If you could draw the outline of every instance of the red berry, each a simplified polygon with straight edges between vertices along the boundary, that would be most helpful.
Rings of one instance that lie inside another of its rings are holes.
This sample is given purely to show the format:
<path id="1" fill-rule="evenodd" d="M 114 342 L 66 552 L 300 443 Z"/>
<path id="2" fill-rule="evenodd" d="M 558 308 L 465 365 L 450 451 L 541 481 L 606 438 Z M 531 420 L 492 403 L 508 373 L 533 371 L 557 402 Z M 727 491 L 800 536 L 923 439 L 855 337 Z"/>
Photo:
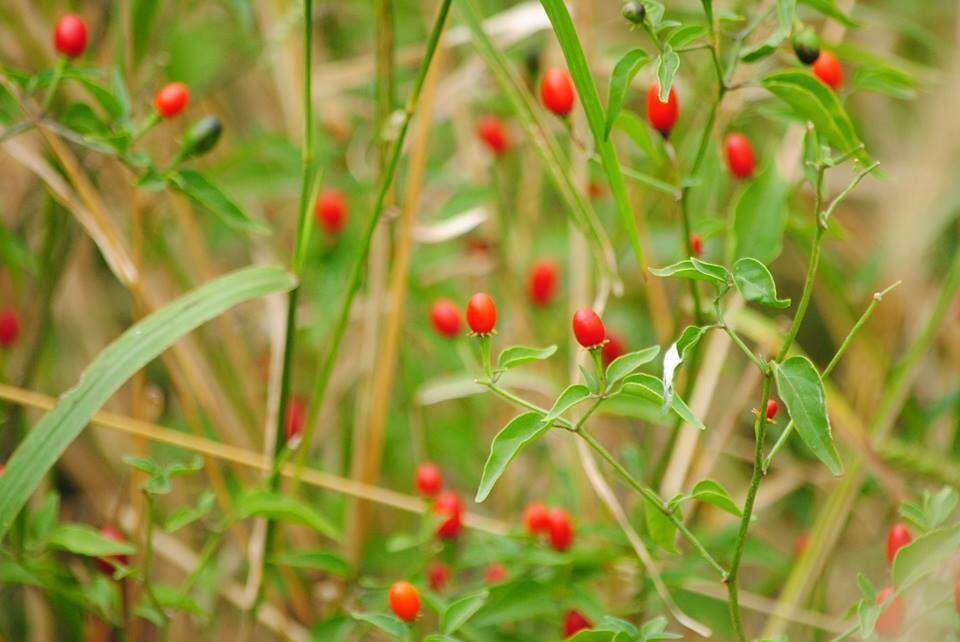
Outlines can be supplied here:
<path id="1" fill-rule="evenodd" d="M 647 95 L 647 117 L 652 126 L 664 136 L 668 136 L 678 119 L 679 113 L 678 101 L 674 87 L 670 89 L 666 103 L 659 100 L 659 83 L 654 82 L 649 89 Z"/>
<path id="2" fill-rule="evenodd" d="M 181 113 L 188 103 L 190 95 L 188 87 L 183 82 L 174 82 L 166 85 L 157 92 L 154 103 L 157 112 L 162 116 L 168 118 L 173 117 Z"/>
<path id="3" fill-rule="evenodd" d="M 426 496 L 435 496 L 442 490 L 443 482 L 442 474 L 439 468 L 431 462 L 426 462 L 419 465 L 416 470 L 415 479 L 416 486 L 420 493 Z"/>
<path id="4" fill-rule="evenodd" d="M 568 610 L 565 615 L 564 620 L 564 637 L 567 638 L 571 637 L 582 630 L 591 628 L 592 624 L 583 614 L 576 610 Z"/>
<path id="5" fill-rule="evenodd" d="M 438 515 L 446 518 L 438 527 L 436 532 L 438 537 L 442 539 L 451 539 L 456 537 L 460 532 L 462 528 L 462 517 L 463 507 L 462 502 L 457 494 L 452 491 L 442 491 L 436 498 L 433 508 L 434 513 Z"/>
<path id="6" fill-rule="evenodd" d="M 20 331 L 20 321 L 19 316 L 14 310 L 0 310 L 0 347 L 10 347 L 17 341 Z"/>
<path id="7" fill-rule="evenodd" d="M 287 443 L 294 447 L 298 443 L 303 431 L 306 422 L 307 406 L 305 399 L 298 395 L 293 395 L 288 398 L 286 411 L 285 424 L 285 434 Z"/>
<path id="8" fill-rule="evenodd" d="M 754 173 L 756 166 L 756 161 L 754 151 L 749 140 L 744 134 L 735 132 L 728 134 L 725 140 L 725 150 L 728 167 L 733 175 L 738 178 L 743 179 L 750 178 Z"/>
<path id="9" fill-rule="evenodd" d="M 543 104 L 552 112 L 559 116 L 566 116 L 572 109 L 575 99 L 575 94 L 572 80 L 566 69 L 558 68 L 552 68 L 547 70 L 542 78 L 540 87 Z"/>
<path id="10" fill-rule="evenodd" d="M 892 565 L 896 554 L 899 549 L 911 542 L 912 537 L 906 525 L 898 522 L 891 527 L 888 533 L 886 544 L 886 557 L 889 564 Z"/>
<path id="11" fill-rule="evenodd" d="M 510 141 L 507 129 L 503 122 L 497 117 L 493 115 L 484 115 L 478 120 L 477 127 L 477 135 L 495 155 L 502 155 L 508 151 L 510 146 Z"/>
<path id="12" fill-rule="evenodd" d="M 348 204 L 346 196 L 340 191 L 336 189 L 327 189 L 318 196 L 315 207 L 315 216 L 318 223 L 331 235 L 337 234 L 345 224 L 348 212 Z"/>
<path id="13" fill-rule="evenodd" d="M 492 562 L 485 568 L 485 579 L 487 583 L 492 584 L 499 583 L 507 579 L 508 573 L 504 565 L 498 562 Z"/>
<path id="14" fill-rule="evenodd" d="M 901 598 L 896 597 L 881 613 L 877 619 L 875 629 L 880 636 L 895 636 L 900 630 L 903 623 L 905 612 L 905 607 Z M 893 587 L 886 587 L 877 595 L 876 604 L 882 604 L 893 591 Z"/>
<path id="15" fill-rule="evenodd" d="M 691 233 L 690 238 L 690 245 L 692 256 L 699 257 L 702 253 L 702 239 L 699 235 L 695 233 Z"/>
<path id="16" fill-rule="evenodd" d="M 481 292 L 475 294 L 469 299 L 466 310 L 466 314 L 467 322 L 472 331 L 477 334 L 486 334 L 491 332 L 494 328 L 497 318 L 497 308 L 492 298 L 486 293 Z"/>
<path id="17" fill-rule="evenodd" d="M 84 52 L 87 46 L 87 27 L 85 21 L 77 14 L 69 13 L 64 15 L 57 21 L 54 31 L 54 43 L 57 51 L 70 58 L 76 58 Z"/>
<path id="18" fill-rule="evenodd" d="M 427 571 L 427 576 L 430 588 L 436 592 L 441 592 L 449 580 L 450 572 L 448 566 L 439 560 L 433 560 L 430 564 Z"/>
<path id="19" fill-rule="evenodd" d="M 580 345 L 586 348 L 592 348 L 602 343 L 606 337 L 605 328 L 599 316 L 591 309 L 591 308 L 585 307 L 576 311 L 573 318 L 573 330 L 577 340 Z"/>
<path id="20" fill-rule="evenodd" d="M 436 300 L 431 306 L 429 313 L 430 319 L 433 326 L 437 333 L 443 336 L 450 337 L 456 336 L 459 333 L 461 325 L 461 319 L 459 310 L 451 300 L 444 298 Z"/>
<path id="21" fill-rule="evenodd" d="M 573 528 L 572 521 L 568 513 L 563 508 L 554 508 L 549 513 L 549 538 L 551 547 L 558 551 L 562 551 L 568 549 L 572 543 L 574 533 Z"/>
<path id="22" fill-rule="evenodd" d="M 801 555 L 806 549 L 809 543 L 809 533 L 803 531 L 796 539 L 794 545 L 794 554 L 797 556 Z"/>
<path id="23" fill-rule="evenodd" d="M 113 562 L 124 566 L 128 564 L 129 560 L 127 555 L 119 555 L 114 555 L 97 558 L 96 561 L 97 567 L 105 574 L 112 576 L 115 568 Z M 112 525 L 107 525 L 100 529 L 100 534 L 104 537 L 119 542 L 127 541 L 121 531 L 116 527 Z"/>
<path id="24" fill-rule="evenodd" d="M 524 522 L 528 533 L 533 534 L 548 531 L 550 522 L 548 507 L 543 502 L 531 502 L 525 509 L 523 515 Z"/>
<path id="25" fill-rule="evenodd" d="M 616 359 L 626 353 L 626 347 L 621 337 L 612 333 L 608 333 L 606 342 L 601 350 L 601 355 L 604 363 L 608 364 Z"/>
<path id="26" fill-rule="evenodd" d="M 528 288 L 529 295 L 533 303 L 540 306 L 546 306 L 551 302 L 555 295 L 558 276 L 558 267 L 553 261 L 547 260 L 542 260 L 535 263 L 532 268 L 529 279 Z"/>
<path id="27" fill-rule="evenodd" d="M 815 76 L 827 85 L 834 89 L 838 89 L 842 83 L 843 79 L 843 72 L 838 59 L 830 51 L 822 50 L 819 56 L 812 66 L 812 70 Z"/>
<path id="28" fill-rule="evenodd" d="M 0 464 L 0 474 L 1 476 L 5 469 L 5 466 L 2 464 Z"/>
<path id="29" fill-rule="evenodd" d="M 774 399 L 769 399 L 767 402 L 765 413 L 766 419 L 771 422 L 777 414 L 779 409 L 779 403 Z"/>
<path id="30" fill-rule="evenodd" d="M 409 622 L 415 620 L 420 610 L 420 598 L 417 590 L 413 585 L 406 581 L 398 581 L 391 586 L 388 596 L 390 607 L 394 614 L 402 620 Z"/>
<path id="31" fill-rule="evenodd" d="M 602 197 L 607 193 L 602 183 L 598 181 L 590 181 L 588 185 L 588 194 L 591 199 L 598 199 Z"/>

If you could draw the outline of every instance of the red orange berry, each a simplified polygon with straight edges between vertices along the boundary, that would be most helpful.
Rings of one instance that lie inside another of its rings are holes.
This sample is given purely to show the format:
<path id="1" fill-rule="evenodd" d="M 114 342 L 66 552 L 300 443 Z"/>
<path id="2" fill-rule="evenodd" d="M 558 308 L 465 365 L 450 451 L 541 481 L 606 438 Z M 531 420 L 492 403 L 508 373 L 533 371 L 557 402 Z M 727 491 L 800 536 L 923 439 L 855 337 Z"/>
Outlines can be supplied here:
<path id="1" fill-rule="evenodd" d="M 568 638 L 573 636 L 581 630 L 592 628 L 592 624 L 583 614 L 576 610 L 569 610 L 565 613 L 564 620 L 564 637 Z"/>
<path id="2" fill-rule="evenodd" d="M 426 496 L 435 496 L 442 490 L 443 482 L 442 474 L 439 468 L 435 464 L 426 462 L 419 465 L 416 470 L 415 477 L 416 486 L 419 492 Z"/>
<path id="3" fill-rule="evenodd" d="M 347 198 L 342 192 L 336 189 L 327 189 L 318 196 L 315 206 L 315 217 L 318 223 L 331 235 L 337 234 L 344 227 L 349 210 Z"/>
<path id="4" fill-rule="evenodd" d="M 127 555 L 119 554 L 97 558 L 96 561 L 97 566 L 104 574 L 113 575 L 115 564 L 126 565 L 130 562 Z M 112 525 L 107 525 L 101 528 L 100 533 L 103 537 L 110 539 L 117 542 L 125 542 L 126 540 L 121 531 L 116 527 Z"/>
<path id="5" fill-rule="evenodd" d="M 592 348 L 602 344 L 606 337 L 605 329 L 601 319 L 590 307 L 585 307 L 576 311 L 573 318 L 573 330 L 578 343 L 585 348 Z"/>
<path id="6" fill-rule="evenodd" d="M 572 80 L 566 69 L 560 68 L 552 68 L 547 70 L 542 79 L 540 89 L 542 102 L 550 111 L 559 116 L 566 116 L 572 109 L 575 99 L 575 94 Z"/>
<path id="7" fill-rule="evenodd" d="M 508 575 L 506 567 L 502 564 L 498 562 L 492 562 L 486 567 L 484 575 L 486 582 L 490 584 L 494 584 L 502 582 L 507 579 Z"/>
<path id="8" fill-rule="evenodd" d="M 494 329 L 497 318 L 497 308 L 492 298 L 486 293 L 481 292 L 475 294 L 469 299 L 466 310 L 466 317 L 468 325 L 475 334 L 488 334 Z"/>
<path id="9" fill-rule="evenodd" d="M 601 350 L 601 355 L 604 363 L 608 364 L 616 359 L 626 353 L 626 347 L 622 338 L 618 335 L 611 333 L 607 333 L 607 339 Z"/>
<path id="10" fill-rule="evenodd" d="M 695 257 L 701 256 L 703 244 L 702 239 L 699 235 L 695 233 L 691 233 L 689 240 L 690 244 L 691 255 Z"/>
<path id="11" fill-rule="evenodd" d="M 659 96 L 659 83 L 654 82 L 649 89 L 647 95 L 647 116 L 651 125 L 666 138 L 671 131 L 679 118 L 679 108 L 675 88 L 671 87 L 666 102 L 661 102 Z"/>
<path id="12" fill-rule="evenodd" d="M 388 594 L 389 604 L 391 609 L 399 619 L 409 622 L 415 620 L 420 610 L 420 599 L 418 591 L 413 585 L 406 581 L 398 581 L 391 586 Z"/>
<path id="13" fill-rule="evenodd" d="M 819 56 L 812 66 L 812 70 L 815 76 L 827 85 L 835 90 L 839 88 L 843 81 L 843 72 L 839 61 L 833 53 L 822 49 Z"/>
<path id="14" fill-rule="evenodd" d="M 477 135 L 494 154 L 499 155 L 503 155 L 509 150 L 510 144 L 509 134 L 505 125 L 499 118 L 493 115 L 484 115 L 478 120 L 477 127 Z"/>
<path id="15" fill-rule="evenodd" d="M 181 113 L 188 103 L 190 95 L 188 87 L 183 82 L 174 82 L 166 85 L 159 90 L 155 97 L 154 103 L 156 111 L 162 116 L 166 118 L 173 117 Z"/>
<path id="16" fill-rule="evenodd" d="M 888 533 L 886 544 L 886 557 L 888 564 L 892 565 L 897 552 L 902 547 L 908 544 L 912 541 L 912 537 L 908 528 L 905 524 L 899 522 L 892 525 Z"/>
<path id="17" fill-rule="evenodd" d="M 78 14 L 69 13 L 64 15 L 57 21 L 54 31 L 54 44 L 57 51 L 70 58 L 75 58 L 83 54 L 87 46 L 88 36 L 86 23 Z"/>
<path id="18" fill-rule="evenodd" d="M 905 607 L 901 598 L 895 597 L 880 614 L 876 621 L 875 630 L 882 637 L 891 637 L 896 635 L 900 630 L 903 624 L 905 612 Z M 893 587 L 886 587 L 878 593 L 876 600 L 876 604 L 881 605 L 893 591 Z"/>
<path id="19" fill-rule="evenodd" d="M 457 494 L 451 491 L 441 491 L 436 498 L 433 507 L 433 511 L 437 515 L 445 518 L 438 527 L 436 533 L 441 539 L 451 539 L 456 537 L 462 529 L 462 521 L 463 505 L 461 500 Z"/>
<path id="20" fill-rule="evenodd" d="M 779 403 L 774 399 L 769 399 L 766 406 L 765 413 L 766 419 L 771 422 L 777 414 L 779 409 Z"/>
<path id="21" fill-rule="evenodd" d="M 531 534 L 544 533 L 548 531 L 550 522 L 549 511 L 546 505 L 541 502 L 531 502 L 525 509 L 523 515 L 524 522 L 527 532 Z"/>
<path id="22" fill-rule="evenodd" d="M 459 310 L 451 300 L 444 298 L 436 300 L 431 306 L 429 313 L 430 319 L 433 326 L 437 333 L 446 337 L 451 337 L 455 336 L 459 333 L 461 326 L 461 319 Z"/>
<path id="23" fill-rule="evenodd" d="M 0 310 L 0 347 L 6 348 L 15 344 L 20 334 L 20 319 L 18 314 L 13 310 Z"/>
<path id="24" fill-rule="evenodd" d="M 546 306 L 551 302 L 555 295 L 558 278 L 558 268 L 555 262 L 548 260 L 540 260 L 533 265 L 530 275 L 528 285 L 528 290 L 531 301 L 535 304 L 541 306 Z"/>
<path id="25" fill-rule="evenodd" d="M 428 568 L 427 573 L 428 582 L 431 589 L 436 592 L 442 591 L 449 579 L 450 574 L 449 567 L 439 560 L 432 560 Z"/>
<path id="26" fill-rule="evenodd" d="M 298 443 L 303 431 L 306 422 L 307 414 L 307 405 L 305 399 L 298 395 L 291 395 L 288 399 L 287 404 L 285 422 L 285 434 L 287 443 L 293 447 Z"/>
<path id="27" fill-rule="evenodd" d="M 753 148 L 748 138 L 743 133 L 735 132 L 727 135 L 725 142 L 725 153 L 728 167 L 733 175 L 738 178 L 743 179 L 749 178 L 754 174 L 756 166 L 756 160 Z"/>
<path id="28" fill-rule="evenodd" d="M 559 551 L 563 551 L 569 548 L 573 540 L 574 531 L 571 517 L 563 508 L 554 508 L 549 513 L 549 519 L 548 534 L 551 547 Z"/>

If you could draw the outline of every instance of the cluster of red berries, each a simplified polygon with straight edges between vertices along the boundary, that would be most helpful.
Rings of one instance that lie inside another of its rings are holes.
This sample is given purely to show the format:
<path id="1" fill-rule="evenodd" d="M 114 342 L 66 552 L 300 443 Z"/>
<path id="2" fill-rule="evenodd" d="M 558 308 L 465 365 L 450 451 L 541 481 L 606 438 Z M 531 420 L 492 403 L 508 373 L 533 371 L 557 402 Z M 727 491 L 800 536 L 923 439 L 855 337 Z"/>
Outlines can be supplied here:
<path id="1" fill-rule="evenodd" d="M 319 194 L 315 204 L 315 218 L 317 222 L 329 235 L 333 236 L 339 233 L 345 225 L 349 211 L 348 201 L 346 195 L 338 189 L 328 188 Z"/>
<path id="2" fill-rule="evenodd" d="M 572 519 L 567 511 L 558 507 L 550 509 L 543 502 L 532 502 L 525 509 L 523 515 L 524 524 L 528 533 L 533 536 L 546 535 L 551 547 L 556 550 L 561 551 L 567 550 L 573 543 L 574 531 Z"/>
<path id="3" fill-rule="evenodd" d="M 450 490 L 443 490 L 443 480 L 442 473 L 436 465 L 430 462 L 426 462 L 417 467 L 415 474 L 415 484 L 420 493 L 427 497 L 434 498 L 432 512 L 443 519 L 437 528 L 436 535 L 442 539 L 452 539 L 458 536 L 462 529 L 462 521 L 464 508 L 463 503 L 458 494 Z"/>
<path id="4" fill-rule="evenodd" d="M 8 348 L 15 344 L 20 335 L 20 322 L 19 315 L 13 310 L 0 310 L 0 348 Z"/>

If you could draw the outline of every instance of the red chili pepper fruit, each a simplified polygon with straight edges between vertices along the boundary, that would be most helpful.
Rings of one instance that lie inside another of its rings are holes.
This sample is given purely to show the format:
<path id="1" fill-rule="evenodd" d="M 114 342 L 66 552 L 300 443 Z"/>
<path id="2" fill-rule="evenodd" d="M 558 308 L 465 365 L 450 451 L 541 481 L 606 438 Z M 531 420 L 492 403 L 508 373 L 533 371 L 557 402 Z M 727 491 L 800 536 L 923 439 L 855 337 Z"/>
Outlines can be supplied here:
<path id="1" fill-rule="evenodd" d="M 315 207 L 315 217 L 318 223 L 331 235 L 335 235 L 344 227 L 348 213 L 348 202 L 346 196 L 340 191 L 336 189 L 327 189 L 318 196 Z"/>
<path id="2" fill-rule="evenodd" d="M 505 581 L 508 576 L 507 568 L 502 564 L 498 562 L 491 562 L 486 568 L 484 573 L 486 582 L 490 584 L 496 584 Z"/>
<path id="3" fill-rule="evenodd" d="M 901 598 L 897 597 L 883 610 L 877 619 L 875 629 L 878 634 L 883 637 L 891 637 L 896 635 L 900 630 L 904 621 L 905 607 Z M 882 604 L 893 591 L 893 587 L 887 587 L 878 593 L 876 600 L 876 604 Z"/>
<path id="4" fill-rule="evenodd" d="M 398 581 L 391 586 L 388 596 L 390 607 L 396 616 L 402 620 L 409 622 L 415 620 L 420 610 L 420 599 L 418 591 L 413 585 L 406 581 Z"/>
<path id="5" fill-rule="evenodd" d="M 573 330 L 577 340 L 580 345 L 586 348 L 592 348 L 599 345 L 605 340 L 606 336 L 605 328 L 599 316 L 590 307 L 585 307 L 576 311 L 573 318 Z"/>
<path id="6" fill-rule="evenodd" d="M 459 333 L 461 326 L 461 319 L 459 310 L 451 300 L 444 298 L 436 300 L 431 306 L 429 313 L 431 322 L 436 332 L 442 336 L 449 337 L 454 337 Z"/>
<path id="7" fill-rule="evenodd" d="M 888 564 L 892 565 L 897 552 L 900 548 L 910 543 L 912 538 L 907 526 L 903 523 L 898 522 L 892 525 L 888 533 L 886 544 L 886 557 Z"/>
<path id="8" fill-rule="evenodd" d="M 86 23 L 78 14 L 69 13 L 64 15 L 57 21 L 54 31 L 54 44 L 57 51 L 70 58 L 75 58 L 83 54 L 87 46 L 88 36 Z"/>
<path id="9" fill-rule="evenodd" d="M 111 561 L 126 566 L 129 562 L 128 555 L 116 555 L 101 557 L 96 559 L 97 566 L 104 574 L 112 576 L 115 567 Z M 101 528 L 100 533 L 103 537 L 119 542 L 127 541 L 121 531 L 116 527 L 112 525 L 107 525 Z"/>
<path id="10" fill-rule="evenodd" d="M 13 310 L 0 310 L 0 347 L 6 348 L 15 344 L 20 334 L 20 322 L 19 315 Z"/>
<path id="11" fill-rule="evenodd" d="M 549 512 L 547 506 L 541 502 L 531 502 L 524 510 L 523 518 L 526 529 L 529 534 L 545 533 L 548 532 L 550 524 Z"/>
<path id="12" fill-rule="evenodd" d="M 564 617 L 564 637 L 568 638 L 573 636 L 581 630 L 592 628 L 592 624 L 583 614 L 576 610 L 568 610 Z"/>
<path id="13" fill-rule="evenodd" d="M 293 395 L 288 398 L 286 411 L 285 424 L 285 434 L 287 443 L 295 447 L 302 435 L 305 425 L 307 416 L 307 405 L 305 399 L 298 395 Z"/>
<path id="14" fill-rule="evenodd" d="M 426 496 L 435 496 L 442 490 L 443 482 L 442 474 L 439 468 L 434 464 L 430 462 L 426 462 L 419 465 L 416 470 L 415 479 L 416 486 L 419 492 Z"/>
<path id="15" fill-rule="evenodd" d="M 438 537 L 442 539 L 451 539 L 456 537 L 460 532 L 462 528 L 462 517 L 463 507 L 462 502 L 458 495 L 451 491 L 442 491 L 436 497 L 433 508 L 434 513 L 438 515 L 446 518 L 438 527 L 436 532 Z"/>
<path id="16" fill-rule="evenodd" d="M 626 347 L 622 338 L 618 335 L 612 333 L 608 333 L 606 342 L 603 346 L 601 353 L 603 361 L 607 365 L 619 357 L 626 353 Z"/>
<path id="17" fill-rule="evenodd" d="M 839 60 L 830 51 L 822 50 L 819 56 L 812 66 L 812 70 L 815 76 L 823 82 L 835 90 L 839 88 L 843 81 L 843 72 Z"/>
<path id="18" fill-rule="evenodd" d="M 162 116 L 166 118 L 171 118 L 181 113 L 189 102 L 190 94 L 188 87 L 183 82 L 174 82 L 166 85 L 157 92 L 154 103 L 157 112 Z"/>
<path id="19" fill-rule="evenodd" d="M 575 99 L 575 94 L 572 80 L 566 69 L 560 68 L 552 68 L 547 70 L 541 80 L 541 96 L 543 103 L 550 111 L 559 116 L 566 116 L 572 109 Z"/>
<path id="20" fill-rule="evenodd" d="M 647 95 L 647 114 L 650 124 L 666 138 L 669 134 L 679 118 L 679 108 L 675 88 L 671 86 L 666 103 L 659 100 L 659 82 L 654 82 L 649 89 Z"/>
<path id="21" fill-rule="evenodd" d="M 428 582 L 431 589 L 436 592 L 442 591 L 448 582 L 450 575 L 449 566 L 438 560 L 432 560 L 428 568 L 427 573 Z"/>
<path id="22" fill-rule="evenodd" d="M 753 148 L 748 138 L 742 133 L 735 132 L 727 135 L 725 142 L 725 153 L 728 166 L 732 174 L 739 179 L 745 179 L 750 178 L 754 174 L 756 166 L 756 160 Z"/>
<path id="23" fill-rule="evenodd" d="M 484 115 L 477 121 L 477 135 L 493 153 L 499 156 L 504 154 L 509 151 L 510 143 L 509 135 L 506 127 L 502 120 L 493 115 Z"/>
<path id="24" fill-rule="evenodd" d="M 561 508 L 554 508 L 549 513 L 549 527 L 548 532 L 551 547 L 556 550 L 563 551 L 569 548 L 572 543 L 574 532 L 571 518 L 567 512 Z"/>
<path id="25" fill-rule="evenodd" d="M 530 275 L 528 285 L 528 290 L 531 301 L 536 305 L 541 306 L 545 306 L 549 304 L 555 296 L 558 277 L 558 268 L 555 262 L 548 260 L 540 260 L 533 265 Z"/>
<path id="26" fill-rule="evenodd" d="M 766 419 L 771 422 L 777 414 L 779 409 L 779 403 L 774 399 L 769 399 L 766 406 L 765 413 Z"/>
<path id="27" fill-rule="evenodd" d="M 477 334 L 488 334 L 494 329 L 497 318 L 497 308 L 492 298 L 486 293 L 481 292 L 475 294 L 469 299 L 466 310 L 466 316 L 467 322 L 472 331 Z"/>
<path id="28" fill-rule="evenodd" d="M 702 252 L 702 248 L 703 244 L 702 239 L 699 235 L 695 233 L 691 233 L 689 238 L 691 251 L 692 256 L 697 257 L 701 256 Z"/>

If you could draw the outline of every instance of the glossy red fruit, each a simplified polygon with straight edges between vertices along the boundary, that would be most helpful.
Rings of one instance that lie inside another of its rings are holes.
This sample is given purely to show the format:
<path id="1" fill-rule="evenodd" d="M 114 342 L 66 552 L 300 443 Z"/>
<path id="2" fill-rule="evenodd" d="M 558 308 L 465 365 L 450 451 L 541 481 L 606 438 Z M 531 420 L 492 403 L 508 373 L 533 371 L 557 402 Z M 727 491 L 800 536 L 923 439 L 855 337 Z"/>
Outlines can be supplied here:
<path id="1" fill-rule="evenodd" d="M 477 121 L 477 135 L 493 153 L 499 156 L 504 154 L 509 150 L 510 144 L 510 138 L 506 127 L 502 120 L 493 115 L 484 115 Z"/>
<path id="2" fill-rule="evenodd" d="M 293 395 L 288 398 L 287 404 L 285 422 L 285 432 L 286 440 L 291 446 L 295 446 L 301 438 L 306 421 L 307 415 L 307 405 L 305 399 L 298 395 Z"/>
<path id="3" fill-rule="evenodd" d="M 576 311 L 573 318 L 573 330 L 578 343 L 585 348 L 592 348 L 602 343 L 606 337 L 605 329 L 601 319 L 590 307 L 585 307 Z"/>
<path id="4" fill-rule="evenodd" d="M 601 354 L 603 361 L 607 365 L 619 357 L 626 353 L 626 347 L 624 341 L 620 336 L 613 333 L 607 333 L 607 341 L 602 347 Z"/>
<path id="5" fill-rule="evenodd" d="M 442 491 L 437 496 L 433 506 L 433 510 L 435 514 L 445 518 L 438 527 L 436 533 L 441 539 L 451 539 L 456 537 L 462 529 L 462 521 L 463 505 L 461 500 L 457 494 L 452 491 Z"/>
<path id="6" fill-rule="evenodd" d="M 166 85 L 159 90 L 155 97 L 154 104 L 157 112 L 162 116 L 166 118 L 170 118 L 180 114 L 189 102 L 190 93 L 188 88 L 183 82 L 174 82 Z"/>
<path id="7" fill-rule="evenodd" d="M 702 252 L 702 248 L 703 244 L 702 239 L 699 235 L 695 233 L 691 233 L 690 238 L 690 245 L 692 256 L 697 257 L 701 256 Z"/>
<path id="8" fill-rule="evenodd" d="M 896 635 L 900 630 L 903 624 L 905 613 L 905 607 L 901 598 L 897 597 L 883 610 L 877 619 L 875 629 L 878 634 L 883 637 L 892 636 Z M 893 587 L 886 587 L 877 594 L 876 604 L 882 604 L 893 591 Z"/>
<path id="9" fill-rule="evenodd" d="M 559 551 L 563 551 L 569 548 L 572 543 L 574 532 L 571 518 L 567 512 L 561 508 L 554 508 L 549 513 L 549 519 L 548 534 L 551 547 Z"/>
<path id="10" fill-rule="evenodd" d="M 549 511 L 546 505 L 541 502 L 532 502 L 524 509 L 523 519 L 527 532 L 531 534 L 543 533 L 548 532 L 550 522 L 549 515 Z"/>
<path id="11" fill-rule="evenodd" d="M 545 306 L 549 304 L 553 299 L 556 292 L 556 288 L 558 279 L 558 268 L 555 262 L 548 260 L 539 260 L 532 266 L 528 284 L 528 290 L 531 301 L 536 305 Z"/>
<path id="12" fill-rule="evenodd" d="M 651 125 L 665 137 L 667 137 L 679 118 L 679 108 L 675 88 L 671 87 L 666 103 L 659 100 L 659 83 L 654 82 L 649 89 L 647 95 L 647 116 Z"/>
<path id="13" fill-rule="evenodd" d="M 398 581 L 391 586 L 388 596 L 390 607 L 396 616 L 402 620 L 409 622 L 415 620 L 420 610 L 420 599 L 418 591 L 413 585 L 406 581 Z"/>
<path id="14" fill-rule="evenodd" d="M 506 580 L 508 576 L 507 568 L 502 564 L 498 562 L 492 562 L 486 567 L 484 575 L 486 582 L 490 584 L 494 584 L 502 582 Z"/>
<path id="15" fill-rule="evenodd" d="M 54 44 L 57 51 L 70 58 L 75 58 L 83 54 L 87 46 L 88 35 L 85 21 L 77 14 L 69 13 L 64 15 L 57 21 L 54 31 Z"/>
<path id="16" fill-rule="evenodd" d="M 456 336 L 459 332 L 461 327 L 461 319 L 459 310 L 451 300 L 444 298 L 436 300 L 431 306 L 429 313 L 430 319 L 433 326 L 437 333 L 443 336 L 448 337 Z"/>
<path id="17" fill-rule="evenodd" d="M 912 538 L 907 526 L 903 523 L 898 522 L 892 525 L 888 533 L 886 544 L 886 558 L 889 564 L 892 566 L 897 551 L 902 547 L 910 543 Z"/>
<path id="18" fill-rule="evenodd" d="M 843 72 L 839 60 L 830 51 L 822 50 L 819 56 L 812 66 L 812 70 L 815 76 L 823 82 L 835 90 L 839 88 L 843 81 Z"/>
<path id="19" fill-rule="evenodd" d="M 419 492 L 426 496 L 435 496 L 442 490 L 443 482 L 442 474 L 439 468 L 434 464 L 430 462 L 426 462 L 419 465 L 416 470 L 415 477 L 416 486 Z"/>
<path id="20" fill-rule="evenodd" d="M 576 610 L 568 610 L 564 617 L 564 637 L 568 638 L 573 636 L 581 630 L 592 628 L 592 624 L 583 614 Z"/>
<path id="21" fill-rule="evenodd" d="M 128 555 L 113 555 L 111 556 L 96 558 L 97 567 L 105 574 L 112 576 L 115 568 L 113 562 L 126 566 L 129 562 Z M 119 542 L 127 541 L 121 531 L 116 527 L 112 525 L 107 525 L 101 528 L 100 533 L 103 537 Z"/>
<path id="22" fill-rule="evenodd" d="M 735 132 L 727 135 L 724 146 L 727 163 L 730 172 L 736 177 L 742 179 L 750 178 L 754 174 L 756 167 L 756 160 L 753 148 L 748 138 L 743 133 Z"/>
<path id="23" fill-rule="evenodd" d="M 550 111 L 559 116 L 566 116 L 572 109 L 575 99 L 575 94 L 572 80 L 567 70 L 562 68 L 552 68 L 547 70 L 541 80 L 541 98 L 544 104 Z"/>
<path id="24" fill-rule="evenodd" d="M 427 573 L 428 582 L 431 589 L 436 592 L 442 591 L 448 582 L 450 575 L 449 566 L 438 560 L 432 560 L 428 568 Z"/>
<path id="25" fill-rule="evenodd" d="M 477 334 L 485 334 L 489 333 L 494 329 L 497 318 L 497 308 L 492 298 L 486 293 L 481 292 L 475 294 L 469 299 L 466 310 L 466 317 L 468 325 L 473 332 Z"/>
<path id="26" fill-rule="evenodd" d="M 0 347 L 9 347 L 15 344 L 20 334 L 20 321 L 19 316 L 14 310 L 0 310 Z"/>
<path id="27" fill-rule="evenodd" d="M 766 419 L 771 422 L 777 414 L 779 409 L 779 403 L 774 399 L 769 399 L 766 406 L 765 413 Z"/>
<path id="28" fill-rule="evenodd" d="M 318 223 L 331 235 L 336 234 L 344 227 L 348 213 L 348 202 L 346 196 L 340 191 L 336 189 L 327 189 L 318 196 L 315 207 L 315 217 Z"/>

